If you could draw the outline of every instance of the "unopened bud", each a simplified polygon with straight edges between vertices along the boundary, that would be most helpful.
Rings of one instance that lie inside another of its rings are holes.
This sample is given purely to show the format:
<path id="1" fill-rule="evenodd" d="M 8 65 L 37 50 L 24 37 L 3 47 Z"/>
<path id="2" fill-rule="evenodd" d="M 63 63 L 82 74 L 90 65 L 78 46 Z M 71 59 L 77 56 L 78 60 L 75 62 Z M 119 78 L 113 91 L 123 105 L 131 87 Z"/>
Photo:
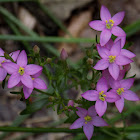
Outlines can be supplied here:
<path id="1" fill-rule="evenodd" d="M 12 61 L 13 63 L 14 61 L 11 56 L 7 53 L 4 53 L 4 57 L 7 59 Z"/>
<path id="2" fill-rule="evenodd" d="M 95 88 L 95 84 L 93 83 L 91 83 L 91 88 L 94 89 Z"/>
<path id="3" fill-rule="evenodd" d="M 40 49 L 36 44 L 33 48 L 33 52 L 36 54 L 39 54 L 40 50 Z"/>
<path id="4" fill-rule="evenodd" d="M 28 63 L 31 64 L 33 63 L 33 59 L 30 57 L 29 56 Z"/>
<path id="5" fill-rule="evenodd" d="M 129 71 L 131 69 L 131 65 L 129 64 L 128 64 L 124 66 L 124 70 Z"/>
<path id="6" fill-rule="evenodd" d="M 68 55 L 64 48 L 61 50 L 61 52 L 60 56 L 61 60 L 66 60 L 68 57 Z"/>
<path id="7" fill-rule="evenodd" d="M 88 64 L 92 65 L 93 63 L 93 59 L 89 58 L 88 57 L 87 62 Z"/>
<path id="8" fill-rule="evenodd" d="M 51 63 L 52 62 L 52 58 L 47 58 L 47 63 Z"/>
<path id="9" fill-rule="evenodd" d="M 55 101 L 54 100 L 54 97 L 52 96 L 51 96 L 47 99 L 51 102 Z"/>
<path id="10" fill-rule="evenodd" d="M 74 101 L 73 100 L 69 100 L 68 105 L 68 106 L 72 106 L 73 108 L 74 104 Z"/>

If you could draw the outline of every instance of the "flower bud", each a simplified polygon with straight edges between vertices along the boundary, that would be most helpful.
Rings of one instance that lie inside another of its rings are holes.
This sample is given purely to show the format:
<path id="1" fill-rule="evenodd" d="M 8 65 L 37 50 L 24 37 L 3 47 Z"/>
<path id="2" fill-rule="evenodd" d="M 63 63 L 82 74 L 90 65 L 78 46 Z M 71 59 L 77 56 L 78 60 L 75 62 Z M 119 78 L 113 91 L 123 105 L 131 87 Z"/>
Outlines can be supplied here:
<path id="1" fill-rule="evenodd" d="M 89 58 L 88 58 L 86 62 L 91 65 L 93 64 L 93 59 Z"/>
<path id="2" fill-rule="evenodd" d="M 33 48 L 33 52 L 36 54 L 39 54 L 40 50 L 40 49 L 36 44 Z"/>
<path id="3" fill-rule="evenodd" d="M 93 83 L 91 83 L 91 88 L 94 89 L 95 88 L 95 84 Z"/>
<path id="4" fill-rule="evenodd" d="M 124 70 L 129 71 L 131 69 L 131 65 L 129 64 L 128 64 L 124 66 Z"/>
<path id="5" fill-rule="evenodd" d="M 61 52 L 60 56 L 61 60 L 66 60 L 68 57 L 68 55 L 64 48 L 61 50 Z"/>
<path id="6" fill-rule="evenodd" d="M 47 58 L 47 63 L 51 63 L 52 62 L 52 58 Z"/>
<path id="7" fill-rule="evenodd" d="M 73 108 L 74 104 L 74 101 L 73 100 L 69 100 L 68 105 L 68 106 L 72 106 Z"/>
<path id="8" fill-rule="evenodd" d="M 56 99 L 52 96 L 51 96 L 47 99 L 51 102 L 52 102 Z"/>

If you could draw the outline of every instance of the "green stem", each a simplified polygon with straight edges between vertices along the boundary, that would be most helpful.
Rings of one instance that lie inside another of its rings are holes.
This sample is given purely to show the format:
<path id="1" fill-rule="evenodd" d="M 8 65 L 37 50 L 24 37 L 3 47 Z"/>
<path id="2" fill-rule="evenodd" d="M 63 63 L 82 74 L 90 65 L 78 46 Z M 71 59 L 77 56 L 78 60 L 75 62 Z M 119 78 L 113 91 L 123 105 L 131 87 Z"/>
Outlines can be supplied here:
<path id="1" fill-rule="evenodd" d="M 52 96 L 52 94 L 45 92 L 41 90 L 35 88 L 34 90 L 43 94 L 45 94 L 49 96 Z"/>

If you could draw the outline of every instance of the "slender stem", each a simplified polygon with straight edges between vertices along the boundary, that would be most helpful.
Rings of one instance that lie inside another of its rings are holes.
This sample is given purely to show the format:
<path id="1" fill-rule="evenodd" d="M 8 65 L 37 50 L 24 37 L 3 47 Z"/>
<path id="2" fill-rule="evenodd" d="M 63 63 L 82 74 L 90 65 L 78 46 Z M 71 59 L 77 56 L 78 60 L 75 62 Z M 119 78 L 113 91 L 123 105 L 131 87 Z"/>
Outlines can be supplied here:
<path id="1" fill-rule="evenodd" d="M 35 88 L 34 90 L 43 94 L 45 94 L 49 96 L 52 96 L 52 94 L 45 92 L 41 90 Z"/>

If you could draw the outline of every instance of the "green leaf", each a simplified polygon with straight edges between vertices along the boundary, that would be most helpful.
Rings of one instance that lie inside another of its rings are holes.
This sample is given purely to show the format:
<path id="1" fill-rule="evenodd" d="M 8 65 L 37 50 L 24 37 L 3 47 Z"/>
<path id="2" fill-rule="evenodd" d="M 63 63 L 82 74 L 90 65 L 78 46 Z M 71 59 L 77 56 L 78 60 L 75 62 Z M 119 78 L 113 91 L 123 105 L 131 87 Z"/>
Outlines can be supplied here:
<path id="1" fill-rule="evenodd" d="M 48 98 L 44 98 L 39 100 L 38 100 L 27 106 L 25 110 L 24 110 L 20 113 L 21 115 L 28 114 L 35 112 L 39 110 L 45 106 L 48 102 Z"/>

